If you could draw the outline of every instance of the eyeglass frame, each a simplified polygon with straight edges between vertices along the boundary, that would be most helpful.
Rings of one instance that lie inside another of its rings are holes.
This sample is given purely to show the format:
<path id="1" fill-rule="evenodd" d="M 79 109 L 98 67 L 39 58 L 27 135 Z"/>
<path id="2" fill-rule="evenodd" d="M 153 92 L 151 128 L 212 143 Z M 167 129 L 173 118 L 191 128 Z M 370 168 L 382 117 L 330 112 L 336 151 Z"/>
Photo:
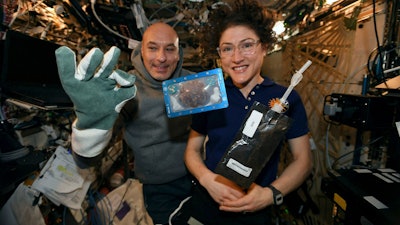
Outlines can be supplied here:
<path id="1" fill-rule="evenodd" d="M 232 44 L 225 44 L 227 45 L 231 45 L 233 48 L 232 53 L 228 55 L 225 55 L 221 54 L 221 50 L 220 46 L 216 48 L 216 49 L 218 53 L 221 58 L 224 57 L 229 57 L 233 56 L 233 55 L 237 48 L 238 50 L 239 48 L 239 52 L 243 55 L 250 55 L 254 54 L 258 45 L 261 44 L 261 40 L 260 39 L 256 40 L 252 39 L 253 38 L 249 38 L 242 41 L 236 46 Z M 254 44 L 254 48 L 252 52 L 248 52 L 248 53 L 243 52 L 243 45 L 249 43 L 248 40 L 253 40 L 255 41 L 250 43 L 253 44 Z"/>

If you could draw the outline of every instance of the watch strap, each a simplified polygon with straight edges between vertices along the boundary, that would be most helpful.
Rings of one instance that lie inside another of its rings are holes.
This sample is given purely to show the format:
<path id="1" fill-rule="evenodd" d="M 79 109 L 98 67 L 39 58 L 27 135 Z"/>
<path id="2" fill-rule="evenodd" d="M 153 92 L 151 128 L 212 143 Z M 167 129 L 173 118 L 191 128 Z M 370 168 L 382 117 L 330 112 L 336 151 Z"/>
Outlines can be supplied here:
<path id="1" fill-rule="evenodd" d="M 273 186 L 271 185 L 267 186 L 272 190 L 273 196 L 273 200 L 275 205 L 281 205 L 283 201 L 283 196 L 281 192 Z"/>

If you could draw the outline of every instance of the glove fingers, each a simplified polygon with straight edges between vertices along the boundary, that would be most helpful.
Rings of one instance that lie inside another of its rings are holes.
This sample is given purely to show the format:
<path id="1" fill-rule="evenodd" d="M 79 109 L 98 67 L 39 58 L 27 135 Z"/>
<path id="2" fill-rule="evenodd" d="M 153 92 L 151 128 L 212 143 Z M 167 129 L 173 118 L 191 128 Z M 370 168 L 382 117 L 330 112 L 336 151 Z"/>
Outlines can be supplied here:
<path id="1" fill-rule="evenodd" d="M 121 52 L 120 49 L 115 46 L 112 46 L 104 55 L 104 57 L 99 69 L 95 75 L 95 77 L 99 77 L 105 79 L 110 75 L 115 68 L 116 65 L 119 59 L 120 53 Z"/>
<path id="2" fill-rule="evenodd" d="M 79 64 L 77 69 L 77 73 L 75 74 L 75 78 L 79 80 L 86 80 L 84 81 L 91 79 L 94 74 L 102 61 L 104 53 L 98 48 L 92 48 L 82 59 Z"/>
<path id="3" fill-rule="evenodd" d="M 76 79 L 74 77 L 76 65 L 76 57 L 74 52 L 69 48 L 65 46 L 62 46 L 57 49 L 56 49 L 55 53 L 58 71 L 60 78 L 61 82 L 63 83 L 67 83 L 72 81 Z"/>
<path id="4" fill-rule="evenodd" d="M 120 102 L 115 106 L 115 110 L 118 114 L 120 111 L 127 101 L 135 97 L 136 95 L 136 90 L 137 90 L 135 85 L 133 85 L 133 86 L 125 88 L 120 88 L 116 90 L 116 95 L 119 100 L 116 101 Z"/>
<path id="5" fill-rule="evenodd" d="M 115 70 L 110 76 L 109 78 L 115 80 L 120 86 L 125 87 L 133 85 L 136 79 L 136 76 L 132 74 L 129 74 L 121 70 Z"/>

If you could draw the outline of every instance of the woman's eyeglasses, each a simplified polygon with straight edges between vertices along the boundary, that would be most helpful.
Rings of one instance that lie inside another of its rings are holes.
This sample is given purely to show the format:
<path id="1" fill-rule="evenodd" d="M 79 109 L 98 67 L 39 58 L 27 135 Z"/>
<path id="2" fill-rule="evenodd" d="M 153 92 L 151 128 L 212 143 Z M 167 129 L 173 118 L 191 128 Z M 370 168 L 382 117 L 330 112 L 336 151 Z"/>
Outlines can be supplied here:
<path id="1" fill-rule="evenodd" d="M 237 48 L 239 52 L 244 55 L 250 55 L 254 54 L 258 45 L 259 43 L 260 45 L 260 40 L 247 39 L 239 43 L 237 47 L 231 44 L 222 44 L 221 46 L 217 47 L 218 54 L 219 54 L 221 58 L 226 57 L 231 57 L 234 53 Z"/>

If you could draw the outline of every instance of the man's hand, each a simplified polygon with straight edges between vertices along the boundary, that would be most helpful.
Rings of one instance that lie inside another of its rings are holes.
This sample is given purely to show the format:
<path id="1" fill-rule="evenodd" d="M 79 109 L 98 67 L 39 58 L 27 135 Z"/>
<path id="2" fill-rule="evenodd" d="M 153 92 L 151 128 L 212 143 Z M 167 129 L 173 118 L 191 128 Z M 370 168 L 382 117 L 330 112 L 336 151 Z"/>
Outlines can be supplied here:
<path id="1" fill-rule="evenodd" d="M 96 129 L 107 130 L 111 129 L 121 109 L 126 102 L 134 97 L 136 93 L 136 88 L 134 84 L 136 77 L 118 69 L 114 68 L 118 62 L 120 51 L 117 47 L 113 46 L 104 55 L 99 48 L 92 48 L 76 66 L 76 55 L 70 48 L 63 46 L 55 51 L 58 69 L 61 81 L 64 89 L 71 99 L 74 104 L 77 120 L 76 127 L 79 129 Z"/>
<path id="2" fill-rule="evenodd" d="M 75 53 L 67 47 L 64 46 L 59 48 L 55 52 L 60 79 L 64 89 L 71 99 L 74 104 L 75 112 L 77 118 L 74 122 L 72 129 L 71 141 L 74 159 L 77 164 L 80 168 L 85 168 L 96 165 L 101 160 L 103 151 L 110 140 L 113 126 L 122 107 L 128 100 L 134 98 L 136 93 L 136 88 L 134 84 L 136 77 L 125 72 L 115 68 L 118 62 L 120 51 L 117 47 L 112 47 L 104 54 L 98 48 L 94 48 L 86 54 L 77 66 L 76 57 Z"/>

